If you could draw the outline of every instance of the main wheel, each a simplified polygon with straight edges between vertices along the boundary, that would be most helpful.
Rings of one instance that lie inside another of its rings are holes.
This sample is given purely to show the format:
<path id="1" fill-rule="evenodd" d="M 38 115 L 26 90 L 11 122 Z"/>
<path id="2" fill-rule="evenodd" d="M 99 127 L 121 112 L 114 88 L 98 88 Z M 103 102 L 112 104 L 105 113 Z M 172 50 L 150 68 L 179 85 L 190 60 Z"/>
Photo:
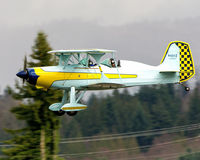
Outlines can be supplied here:
<path id="1" fill-rule="evenodd" d="M 61 110 L 57 111 L 54 111 L 54 112 L 57 116 L 61 116 L 65 114 L 65 111 Z"/>
<path id="2" fill-rule="evenodd" d="M 70 112 L 65 112 L 70 116 L 75 116 L 76 115 L 78 111 L 68 111 Z"/>

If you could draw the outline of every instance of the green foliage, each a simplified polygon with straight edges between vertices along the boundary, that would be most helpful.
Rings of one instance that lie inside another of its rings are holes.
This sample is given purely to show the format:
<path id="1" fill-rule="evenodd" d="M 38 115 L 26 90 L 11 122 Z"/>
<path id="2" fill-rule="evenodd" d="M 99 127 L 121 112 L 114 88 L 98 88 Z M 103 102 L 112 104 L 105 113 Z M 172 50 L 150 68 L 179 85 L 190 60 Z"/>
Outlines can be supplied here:
<path id="1" fill-rule="evenodd" d="M 193 92 L 190 99 L 189 104 L 189 110 L 187 114 L 188 123 L 190 124 L 191 122 L 194 123 L 200 123 L 200 91 L 199 93 L 200 89 L 199 91 L 200 86 L 198 84 L 197 86 Z M 197 131 L 189 132 L 189 131 L 185 134 L 188 136 L 197 136 L 200 132 L 198 129 Z"/>
<path id="2" fill-rule="evenodd" d="M 173 84 L 168 84 L 166 85 L 155 86 L 149 87 L 142 87 L 140 91 L 137 95 L 142 104 L 147 106 L 148 108 L 148 110 L 151 115 L 153 120 L 157 122 L 161 128 L 163 128 L 168 127 L 176 123 L 174 123 L 166 122 L 166 124 L 162 124 L 162 122 L 164 122 L 167 117 L 168 121 L 170 119 L 174 121 L 173 119 L 176 119 L 176 116 L 180 113 L 181 109 L 181 98 L 176 94 L 176 91 Z M 157 112 L 164 112 L 162 113 L 164 116 L 157 117 L 160 113 Z M 160 127 L 156 126 L 152 128 L 158 128 Z M 156 121 L 158 120 L 161 122 L 160 123 Z"/>
<path id="3" fill-rule="evenodd" d="M 200 121 L 200 95 L 199 90 L 197 87 L 194 91 L 190 100 L 190 104 L 188 105 L 190 105 L 190 109 L 188 113 L 188 117 L 189 121 L 192 121 L 194 123 L 199 123 Z"/>
<path id="4" fill-rule="evenodd" d="M 133 132 L 140 131 L 172 127 L 177 125 L 191 124 L 200 122 L 200 96 L 199 87 L 198 85 L 191 95 L 186 93 L 182 88 L 178 90 L 171 84 L 166 85 L 146 86 L 140 88 L 137 94 L 132 95 L 125 89 L 122 93 L 115 89 L 112 94 L 101 97 L 92 93 L 87 103 L 88 105 L 88 109 L 79 113 L 74 117 L 63 117 L 61 134 L 66 138 L 72 137 L 91 136 L 104 134 Z M 18 83 L 16 83 L 16 88 L 18 92 L 8 89 L 7 92 L 12 94 L 14 97 L 22 102 L 11 110 L 16 116 L 18 120 L 22 120 L 26 122 L 26 127 L 19 130 L 7 130 L 14 137 L 5 143 L 17 145 L 14 147 L 6 148 L 2 151 L 11 159 L 41 159 L 41 131 L 45 131 L 45 156 L 49 159 L 58 159 L 50 156 L 55 155 L 58 151 L 58 139 L 59 119 L 52 112 L 48 110 L 48 106 L 51 104 L 61 100 L 61 92 L 53 90 L 46 92 L 37 89 L 29 84 L 22 86 Z M 38 66 L 47 66 L 53 64 L 53 59 L 46 52 L 51 50 L 44 33 L 39 33 L 35 41 L 35 44 L 32 49 L 33 53 L 31 55 L 32 61 L 28 63 L 29 67 Z M 62 150 L 77 153 L 81 151 L 86 152 L 90 144 L 85 144 L 62 144 Z M 137 139 L 131 139 L 135 144 L 137 140 L 139 146 L 151 145 L 154 138 L 153 136 L 145 137 L 137 137 Z M 93 148 L 104 145 L 109 149 L 115 146 L 115 142 L 110 142 L 105 142 L 94 143 L 89 147 Z M 182 105 L 188 97 L 189 101 L 189 111 L 183 114 Z M 181 160 L 185 160 L 188 158 L 200 157 L 197 154 L 180 157 Z M 199 134 L 199 132 L 192 131 L 193 134 L 187 134 L 191 136 Z M 125 142 L 124 147 L 129 145 Z"/>
<path id="5" fill-rule="evenodd" d="M 14 137 L 5 143 L 17 145 L 14 147 L 6 148 L 2 151 L 10 158 L 7 159 L 41 159 L 41 146 L 43 146 L 44 154 L 45 159 L 57 159 L 55 155 L 58 153 L 58 140 L 59 120 L 57 116 L 47 108 L 52 104 L 60 100 L 62 95 L 60 91 L 50 90 L 46 92 L 41 90 L 36 89 L 34 86 L 27 84 L 23 86 L 16 82 L 16 87 L 17 91 L 10 89 L 10 93 L 12 94 L 14 98 L 22 102 L 17 106 L 11 109 L 11 112 L 14 113 L 17 119 L 25 121 L 26 125 L 24 129 L 18 130 L 8 130 L 9 134 L 11 132 Z M 32 48 L 32 53 L 31 55 L 32 61 L 28 63 L 28 67 L 47 66 L 52 64 L 51 55 L 47 54 L 47 53 L 51 48 L 46 40 L 47 36 L 43 32 L 39 32 L 35 41 L 35 44 Z M 41 133 L 44 133 L 44 135 L 41 139 Z"/>
<path id="6" fill-rule="evenodd" d="M 191 154 L 190 152 L 190 154 L 183 156 L 180 157 L 179 160 L 199 160 L 200 158 L 200 153 L 195 153 Z"/>
<path id="7" fill-rule="evenodd" d="M 130 95 L 126 89 L 121 93 L 117 90 L 113 91 L 112 95 L 107 95 L 104 97 L 98 97 L 94 94 L 89 97 L 88 104 L 89 108 L 83 112 L 80 113 L 72 119 L 66 124 L 65 129 L 69 132 L 64 132 L 64 137 L 74 137 L 74 135 L 89 136 L 104 134 L 115 133 L 121 133 L 139 131 L 172 127 L 176 125 L 179 119 L 179 115 L 181 112 L 181 98 L 179 94 L 177 94 L 178 91 L 174 87 L 174 85 L 161 85 L 159 86 L 141 87 L 138 93 L 134 95 Z M 151 136 L 147 137 L 138 137 L 137 141 L 140 146 L 151 145 L 154 137 Z"/>

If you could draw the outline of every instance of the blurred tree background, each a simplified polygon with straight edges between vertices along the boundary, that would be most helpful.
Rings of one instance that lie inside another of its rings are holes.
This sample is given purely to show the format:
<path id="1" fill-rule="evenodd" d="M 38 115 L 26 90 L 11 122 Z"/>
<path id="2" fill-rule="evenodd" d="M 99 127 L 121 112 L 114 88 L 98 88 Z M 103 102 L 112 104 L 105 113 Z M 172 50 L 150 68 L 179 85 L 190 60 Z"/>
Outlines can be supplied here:
<path id="1" fill-rule="evenodd" d="M 35 88 L 34 86 L 27 83 L 24 86 L 17 82 L 16 85 L 16 89 L 8 88 L 8 92 L 17 100 L 21 102 L 17 106 L 12 108 L 11 111 L 15 115 L 18 120 L 23 120 L 25 123 L 24 128 L 13 130 L 6 129 L 13 137 L 5 143 L 9 144 L 14 144 L 14 147 L 8 148 L 3 149 L 3 153 L 9 157 L 5 159 L 17 159 L 21 160 L 30 159 L 39 159 L 43 160 L 50 159 L 59 159 L 57 156 L 58 151 L 59 135 L 59 126 L 60 122 L 57 116 L 47 108 L 52 104 L 60 100 L 62 95 L 61 91 L 55 90 L 50 90 L 46 92 Z M 35 40 L 35 44 L 32 48 L 31 61 L 29 62 L 27 67 L 32 68 L 30 67 L 45 66 L 50 66 L 54 64 L 54 62 L 50 54 L 47 54 L 48 51 L 52 50 L 50 46 L 47 41 L 47 36 L 43 32 L 39 32 Z"/>
<path id="2" fill-rule="evenodd" d="M 59 143 L 59 137 L 64 138 L 101 135 L 117 133 L 121 133 L 141 131 L 159 129 L 191 124 L 200 123 L 200 82 L 198 79 L 195 86 L 188 94 L 181 86 L 172 84 L 162 85 L 146 86 L 140 87 L 139 91 L 131 95 L 127 89 L 120 91 L 114 89 L 112 93 L 105 96 L 100 96 L 96 94 L 91 94 L 87 101 L 88 109 L 79 113 L 75 117 L 63 116 L 61 119 L 48 109 L 50 104 L 61 101 L 62 92 L 57 90 L 42 91 L 27 83 L 24 86 L 17 82 L 15 89 L 8 88 L 3 96 L 0 97 L 0 105 L 2 109 L 0 112 L 0 119 L 1 129 L 0 136 L 1 140 L 7 140 L 6 143 L 15 146 L 2 148 L 2 152 L 6 157 L 2 159 L 20 160 L 31 159 L 53 160 L 60 159 L 57 155 L 65 151 L 69 152 L 87 151 L 87 145 L 60 145 L 60 153 L 58 149 Z M 54 59 L 47 53 L 51 48 L 47 41 L 47 37 L 43 32 L 39 32 L 37 36 L 33 47 L 30 61 L 27 67 L 49 66 L 54 64 Z M 154 139 L 159 136 L 147 136 L 143 137 L 138 137 L 130 142 L 139 147 L 153 144 Z M 199 153 L 179 157 L 180 160 L 194 160 L 199 159 Z M 198 129 L 194 131 L 185 132 L 183 136 L 190 137 L 196 136 L 200 133 Z M 16 117 L 16 119 L 8 111 L 9 108 Z M 2 128 L 13 128 L 7 129 L 7 133 L 2 130 Z M 127 147 L 128 142 L 122 147 Z M 14 99 L 10 97 L 8 93 L 12 95 Z M 149 150 L 140 150 L 146 152 Z"/>

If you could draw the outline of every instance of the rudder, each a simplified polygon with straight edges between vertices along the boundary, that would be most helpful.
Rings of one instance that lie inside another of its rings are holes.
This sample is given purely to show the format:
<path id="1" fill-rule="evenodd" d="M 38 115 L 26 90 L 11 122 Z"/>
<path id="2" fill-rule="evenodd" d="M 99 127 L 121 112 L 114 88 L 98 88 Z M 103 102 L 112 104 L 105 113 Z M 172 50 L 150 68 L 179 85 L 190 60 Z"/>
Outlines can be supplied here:
<path id="1" fill-rule="evenodd" d="M 174 68 L 173 71 L 179 71 L 180 80 L 178 81 L 182 82 L 186 81 L 193 77 L 195 73 L 195 69 L 192 55 L 189 44 L 185 42 L 179 41 L 174 41 L 169 44 L 167 49 L 166 50 L 165 54 L 161 62 L 161 66 L 165 66 L 164 72 L 167 72 L 170 68 Z M 177 51 L 178 47 L 179 49 L 179 57 L 176 57 L 176 55 L 177 55 L 175 51 Z M 170 61 L 174 60 L 174 62 L 173 63 L 169 63 Z M 163 65 L 166 64 L 168 65 Z"/>
<path id="2" fill-rule="evenodd" d="M 195 72 L 194 62 L 193 59 L 189 44 L 184 42 L 179 41 L 175 41 L 177 42 L 173 42 L 180 48 L 180 82 L 183 82 L 188 80 L 194 76 Z"/>

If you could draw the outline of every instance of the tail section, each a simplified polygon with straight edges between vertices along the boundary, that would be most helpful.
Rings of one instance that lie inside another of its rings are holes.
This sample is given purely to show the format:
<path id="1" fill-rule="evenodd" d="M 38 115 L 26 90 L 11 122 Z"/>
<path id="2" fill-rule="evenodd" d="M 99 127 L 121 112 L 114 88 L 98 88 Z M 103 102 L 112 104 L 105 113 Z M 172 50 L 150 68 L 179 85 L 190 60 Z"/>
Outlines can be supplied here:
<path id="1" fill-rule="evenodd" d="M 189 44 L 184 42 L 175 42 L 176 44 L 180 49 L 180 82 L 186 81 L 192 77 L 194 76 L 195 72 L 194 62 L 193 59 Z"/>
<path id="2" fill-rule="evenodd" d="M 161 62 L 160 68 L 160 72 L 179 72 L 180 76 L 180 82 L 183 82 L 188 80 L 192 77 L 193 77 L 195 73 L 195 69 L 191 51 L 188 43 L 183 42 L 179 41 L 174 41 L 169 44 L 164 56 Z"/>
<path id="3" fill-rule="evenodd" d="M 180 70 L 180 66 L 179 68 L 180 61 L 179 54 L 180 50 L 178 46 L 174 43 L 170 43 L 161 62 L 160 68 L 160 72 L 179 72 Z"/>

